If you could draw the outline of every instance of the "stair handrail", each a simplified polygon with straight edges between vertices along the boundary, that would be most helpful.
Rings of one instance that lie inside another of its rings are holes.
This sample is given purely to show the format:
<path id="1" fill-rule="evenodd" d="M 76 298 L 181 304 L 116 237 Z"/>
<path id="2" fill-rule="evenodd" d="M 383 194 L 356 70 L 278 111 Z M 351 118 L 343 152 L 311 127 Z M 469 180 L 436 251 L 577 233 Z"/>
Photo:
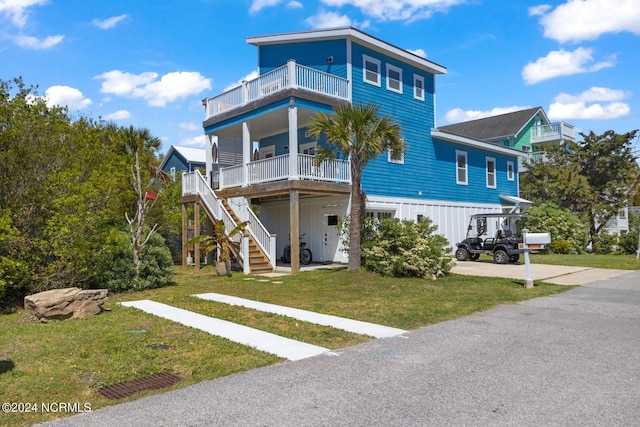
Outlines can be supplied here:
<path id="1" fill-rule="evenodd" d="M 199 170 L 192 171 L 183 173 L 182 188 L 183 195 L 198 195 L 206 207 L 215 219 L 222 219 L 225 224 L 225 228 L 228 233 L 234 229 L 237 225 L 230 214 L 202 175 Z M 275 237 L 271 235 L 263 224 L 255 215 L 248 205 L 245 210 L 248 212 L 249 221 L 247 229 L 255 241 L 258 245 L 268 257 L 271 264 L 274 268 L 276 264 L 275 253 Z M 236 240 L 241 241 L 241 237 L 239 233 Z M 241 258 L 243 251 L 240 251 Z"/>
<path id="2" fill-rule="evenodd" d="M 249 230 L 254 238 L 254 240 L 265 254 L 266 254 L 272 266 L 276 267 L 275 251 L 275 235 L 270 234 L 262 222 L 257 217 L 250 207 L 246 207 L 248 218 Z"/>

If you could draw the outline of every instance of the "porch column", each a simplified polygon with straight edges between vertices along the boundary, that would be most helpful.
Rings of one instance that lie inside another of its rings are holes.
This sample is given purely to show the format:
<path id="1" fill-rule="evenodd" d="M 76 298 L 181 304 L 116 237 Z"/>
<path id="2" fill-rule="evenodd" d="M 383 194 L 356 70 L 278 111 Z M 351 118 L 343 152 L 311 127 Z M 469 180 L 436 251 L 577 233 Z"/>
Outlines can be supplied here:
<path id="1" fill-rule="evenodd" d="M 198 201 L 194 205 L 194 237 L 200 236 L 200 206 Z M 194 257 L 195 269 L 198 270 L 200 269 L 200 243 L 196 243 L 194 246 Z"/>
<path id="2" fill-rule="evenodd" d="M 188 250 L 187 246 L 188 238 L 188 224 L 187 207 L 185 203 L 182 203 L 182 237 L 182 252 L 181 250 L 182 256 L 182 268 L 187 267 L 187 260 Z"/>
<path id="3" fill-rule="evenodd" d="M 299 180 L 298 165 L 298 139 L 297 130 L 298 126 L 297 113 L 297 107 L 293 106 L 290 106 L 288 111 L 289 133 L 289 180 Z"/>
<path id="4" fill-rule="evenodd" d="M 243 160 L 243 171 L 242 186 L 247 188 L 249 181 L 249 164 L 251 160 L 252 149 L 251 144 L 250 126 L 248 122 L 242 122 L 242 140 L 243 148 L 242 146 Z"/>
<path id="5" fill-rule="evenodd" d="M 299 247 L 300 247 L 299 234 L 300 236 L 299 227 L 299 190 L 293 188 L 290 192 L 290 232 L 291 254 L 291 274 L 297 274 L 300 270 Z"/>

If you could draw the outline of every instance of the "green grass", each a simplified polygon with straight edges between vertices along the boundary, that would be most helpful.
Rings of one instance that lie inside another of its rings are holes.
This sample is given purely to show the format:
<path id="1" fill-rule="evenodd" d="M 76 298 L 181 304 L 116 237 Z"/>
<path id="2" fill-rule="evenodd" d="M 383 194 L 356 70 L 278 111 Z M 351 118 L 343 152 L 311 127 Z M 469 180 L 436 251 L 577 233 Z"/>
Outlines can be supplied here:
<path id="1" fill-rule="evenodd" d="M 0 388 L 3 402 L 77 402 L 90 404 L 92 409 L 121 402 L 104 400 L 96 391 L 98 387 L 169 370 L 185 377 L 175 388 L 280 362 L 280 358 L 117 304 L 126 300 L 151 299 L 333 349 L 359 344 L 372 338 L 252 310 L 198 299 L 190 296 L 195 293 L 215 292 L 372 322 L 410 330 L 431 324 L 461 317 L 499 305 L 557 293 L 571 288 L 541 283 L 532 290 L 524 290 L 522 281 L 454 275 L 438 280 L 384 278 L 364 271 L 328 270 L 311 271 L 262 282 L 237 274 L 230 278 L 216 276 L 206 267 L 199 274 L 187 269 L 177 275 L 177 285 L 155 290 L 112 296 L 100 315 L 81 320 L 70 320 L 42 325 L 23 311 L 0 315 Z M 0 425 L 27 425 L 70 414 L 40 412 L 26 414 L 0 413 Z M 125 400 L 139 399 L 142 393 Z"/>
<path id="2" fill-rule="evenodd" d="M 640 269 L 640 261 L 636 259 L 636 255 L 605 255 L 587 254 L 573 255 L 551 254 L 531 254 L 531 263 L 556 265 L 577 266 L 614 269 L 635 270 Z"/>

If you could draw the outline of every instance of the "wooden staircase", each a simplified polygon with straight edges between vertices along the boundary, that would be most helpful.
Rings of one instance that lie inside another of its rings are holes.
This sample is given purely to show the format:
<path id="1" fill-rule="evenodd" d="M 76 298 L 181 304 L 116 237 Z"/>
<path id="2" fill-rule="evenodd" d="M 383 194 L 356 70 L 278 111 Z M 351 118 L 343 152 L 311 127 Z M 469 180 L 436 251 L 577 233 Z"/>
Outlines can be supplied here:
<path id="1" fill-rule="evenodd" d="M 272 272 L 274 266 L 272 266 L 266 254 L 262 250 L 252 236 L 248 233 L 249 249 L 249 256 L 250 274 L 262 274 Z M 237 216 L 225 198 L 220 198 L 220 200 L 237 225 L 242 222 Z"/>

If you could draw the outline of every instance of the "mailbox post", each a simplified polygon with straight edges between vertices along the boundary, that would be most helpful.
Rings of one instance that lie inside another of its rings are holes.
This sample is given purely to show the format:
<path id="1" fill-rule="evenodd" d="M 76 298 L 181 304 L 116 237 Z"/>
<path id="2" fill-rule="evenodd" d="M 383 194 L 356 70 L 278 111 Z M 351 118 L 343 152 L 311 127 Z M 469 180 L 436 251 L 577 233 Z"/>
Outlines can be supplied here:
<path id="1" fill-rule="evenodd" d="M 531 249 L 544 249 L 546 245 L 551 243 L 551 238 L 550 233 L 528 233 L 528 229 L 523 229 L 522 234 L 523 238 L 522 249 L 524 249 L 525 265 L 525 283 L 524 285 L 526 289 L 531 289 L 534 285 L 531 275 L 529 254 Z"/>

